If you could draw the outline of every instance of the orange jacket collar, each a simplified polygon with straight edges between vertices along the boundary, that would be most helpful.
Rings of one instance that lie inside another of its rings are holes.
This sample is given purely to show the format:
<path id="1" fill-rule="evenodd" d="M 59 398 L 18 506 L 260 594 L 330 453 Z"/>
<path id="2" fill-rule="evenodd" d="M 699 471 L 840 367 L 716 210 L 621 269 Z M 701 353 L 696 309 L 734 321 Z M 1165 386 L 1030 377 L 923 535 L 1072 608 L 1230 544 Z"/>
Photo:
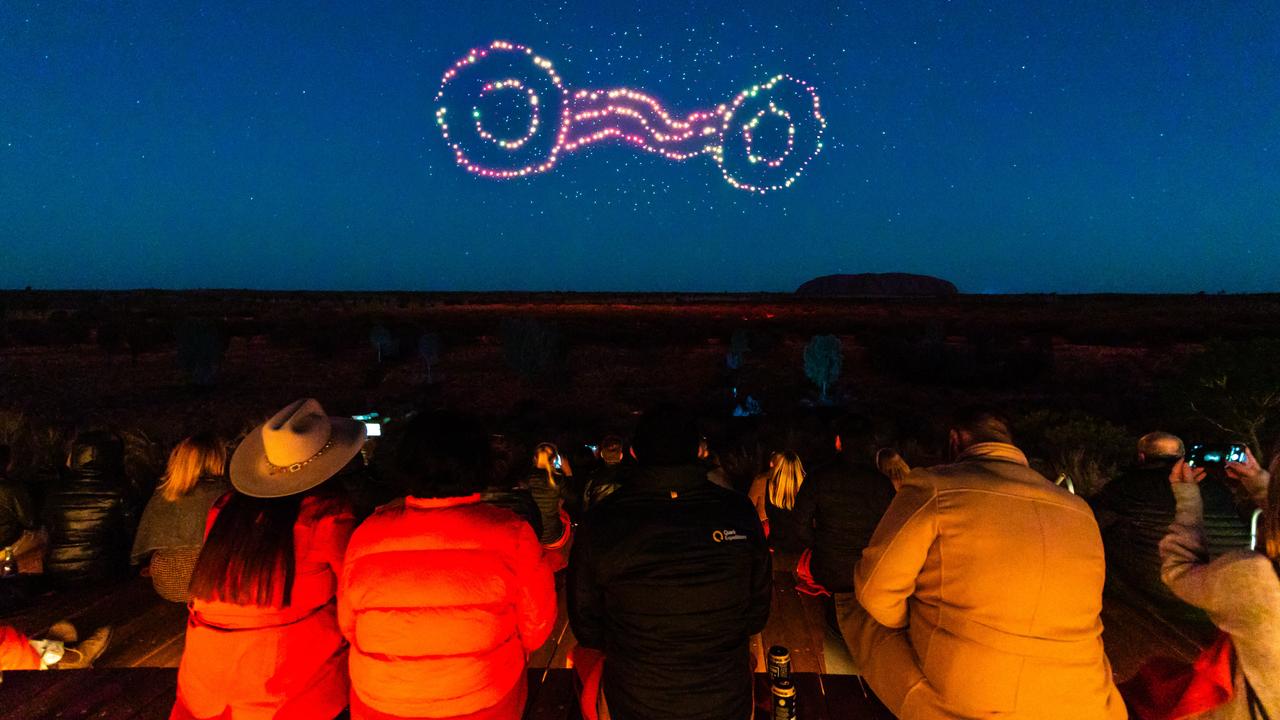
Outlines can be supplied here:
<path id="1" fill-rule="evenodd" d="M 418 509 L 436 509 L 478 503 L 482 500 L 479 493 L 475 493 L 470 495 L 457 497 L 429 498 L 419 498 L 411 496 L 405 497 L 406 506 Z"/>

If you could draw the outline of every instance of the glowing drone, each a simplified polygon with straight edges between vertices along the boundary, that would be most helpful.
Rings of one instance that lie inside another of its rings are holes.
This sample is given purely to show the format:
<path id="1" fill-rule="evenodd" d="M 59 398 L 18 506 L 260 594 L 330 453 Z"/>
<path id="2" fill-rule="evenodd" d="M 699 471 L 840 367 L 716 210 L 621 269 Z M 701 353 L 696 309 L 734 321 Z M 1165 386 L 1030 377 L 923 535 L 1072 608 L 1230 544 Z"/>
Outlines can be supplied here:
<path id="1" fill-rule="evenodd" d="M 606 90 L 568 90 L 550 62 L 526 47 L 498 40 L 485 48 L 473 49 L 444 73 L 437 97 L 436 120 L 458 163 L 471 173 L 490 178 L 516 178 L 550 170 L 562 155 L 608 140 L 620 141 L 678 162 L 707 154 L 717 163 L 726 181 L 735 188 L 762 193 L 789 187 L 821 150 L 826 123 L 815 88 L 788 75 L 778 75 L 738 93 L 729 103 L 673 118 L 655 98 L 626 88 Z M 522 133 L 490 126 L 484 104 L 502 98 L 527 105 L 528 121 Z M 758 150 L 760 137 L 769 132 L 779 139 L 770 155 Z"/>

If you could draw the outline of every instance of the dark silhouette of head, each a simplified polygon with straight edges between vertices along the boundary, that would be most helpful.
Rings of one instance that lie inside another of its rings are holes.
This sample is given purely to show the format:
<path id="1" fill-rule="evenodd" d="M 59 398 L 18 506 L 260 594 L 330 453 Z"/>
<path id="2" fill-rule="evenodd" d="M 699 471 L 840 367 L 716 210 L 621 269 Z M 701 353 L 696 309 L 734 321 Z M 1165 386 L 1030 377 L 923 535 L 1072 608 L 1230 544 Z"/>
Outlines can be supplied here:
<path id="1" fill-rule="evenodd" d="M 664 466 L 690 464 L 697 461 L 701 440 L 696 421 L 692 415 L 673 405 L 661 405 L 646 411 L 636 429 L 632 445 L 637 462 L 643 466 Z"/>
<path id="2" fill-rule="evenodd" d="M 994 442 L 1012 444 L 1013 438 L 1006 416 L 991 408 L 976 406 L 959 410 L 952 419 L 950 434 L 950 449 L 955 456 L 976 444 Z"/>
<path id="3" fill-rule="evenodd" d="M 1166 432 L 1156 431 L 1148 433 L 1140 438 L 1138 444 L 1138 455 L 1139 463 L 1145 465 L 1173 465 L 1185 455 L 1185 447 L 1183 441 L 1175 435 Z"/>
<path id="4" fill-rule="evenodd" d="M 607 435 L 601 442 L 599 448 L 599 455 L 601 460 L 607 464 L 612 465 L 618 464 L 622 461 L 624 453 L 623 442 L 621 438 L 615 435 Z"/>
<path id="5" fill-rule="evenodd" d="M 432 498 L 465 496 L 481 491 L 487 483 L 490 452 L 490 436 L 476 419 L 453 412 L 432 412 L 415 416 L 405 428 L 395 455 L 395 466 L 405 491 L 414 497 Z"/>
<path id="6" fill-rule="evenodd" d="M 120 436 L 108 430 L 93 429 L 77 433 L 71 444 L 68 459 L 68 467 L 74 472 L 92 472 L 104 475 L 123 475 L 125 454 L 124 443 Z"/>

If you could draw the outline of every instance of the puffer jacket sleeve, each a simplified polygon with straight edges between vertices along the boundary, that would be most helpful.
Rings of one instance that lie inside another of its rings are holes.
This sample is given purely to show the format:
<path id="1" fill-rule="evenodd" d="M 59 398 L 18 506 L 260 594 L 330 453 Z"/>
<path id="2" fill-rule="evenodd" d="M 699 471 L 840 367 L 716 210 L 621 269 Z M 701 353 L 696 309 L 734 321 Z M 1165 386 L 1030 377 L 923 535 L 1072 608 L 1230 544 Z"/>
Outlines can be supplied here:
<path id="1" fill-rule="evenodd" d="M 516 578 L 516 589 L 517 595 L 515 600 L 517 627 L 524 649 L 529 652 L 536 650 L 548 639 L 559 613 L 555 587 L 554 575 L 544 559 L 541 544 L 526 523 L 520 522 L 516 529 L 515 554 L 513 568 Z"/>
<path id="2" fill-rule="evenodd" d="M 937 535 L 936 491 L 925 483 L 912 483 L 909 479 L 894 498 L 878 526 L 855 571 L 855 588 L 858 601 L 877 622 L 889 628 L 904 628 L 908 623 L 908 600 L 914 592 L 917 579 Z"/>

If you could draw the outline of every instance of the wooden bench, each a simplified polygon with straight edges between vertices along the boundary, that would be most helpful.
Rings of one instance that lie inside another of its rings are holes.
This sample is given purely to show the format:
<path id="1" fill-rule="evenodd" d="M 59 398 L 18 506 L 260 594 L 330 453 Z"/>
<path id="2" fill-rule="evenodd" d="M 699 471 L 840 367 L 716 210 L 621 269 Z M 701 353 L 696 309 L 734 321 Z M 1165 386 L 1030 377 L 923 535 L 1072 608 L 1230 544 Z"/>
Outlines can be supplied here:
<path id="1" fill-rule="evenodd" d="M 0 683 L 0 720 L 32 720 L 38 718 L 113 720 L 163 720 L 168 717 L 175 698 L 176 670 L 169 668 L 117 668 L 73 671 L 7 672 Z M 804 720 L 891 720 L 892 716 L 874 698 L 864 693 L 856 677 L 799 673 L 793 676 L 796 683 L 798 717 Z M 578 720 L 579 712 L 573 671 L 568 669 L 533 669 L 528 672 L 529 699 L 525 715 L 526 720 Z M 770 697 L 767 676 L 759 673 L 756 677 L 757 720 L 769 718 Z"/>

